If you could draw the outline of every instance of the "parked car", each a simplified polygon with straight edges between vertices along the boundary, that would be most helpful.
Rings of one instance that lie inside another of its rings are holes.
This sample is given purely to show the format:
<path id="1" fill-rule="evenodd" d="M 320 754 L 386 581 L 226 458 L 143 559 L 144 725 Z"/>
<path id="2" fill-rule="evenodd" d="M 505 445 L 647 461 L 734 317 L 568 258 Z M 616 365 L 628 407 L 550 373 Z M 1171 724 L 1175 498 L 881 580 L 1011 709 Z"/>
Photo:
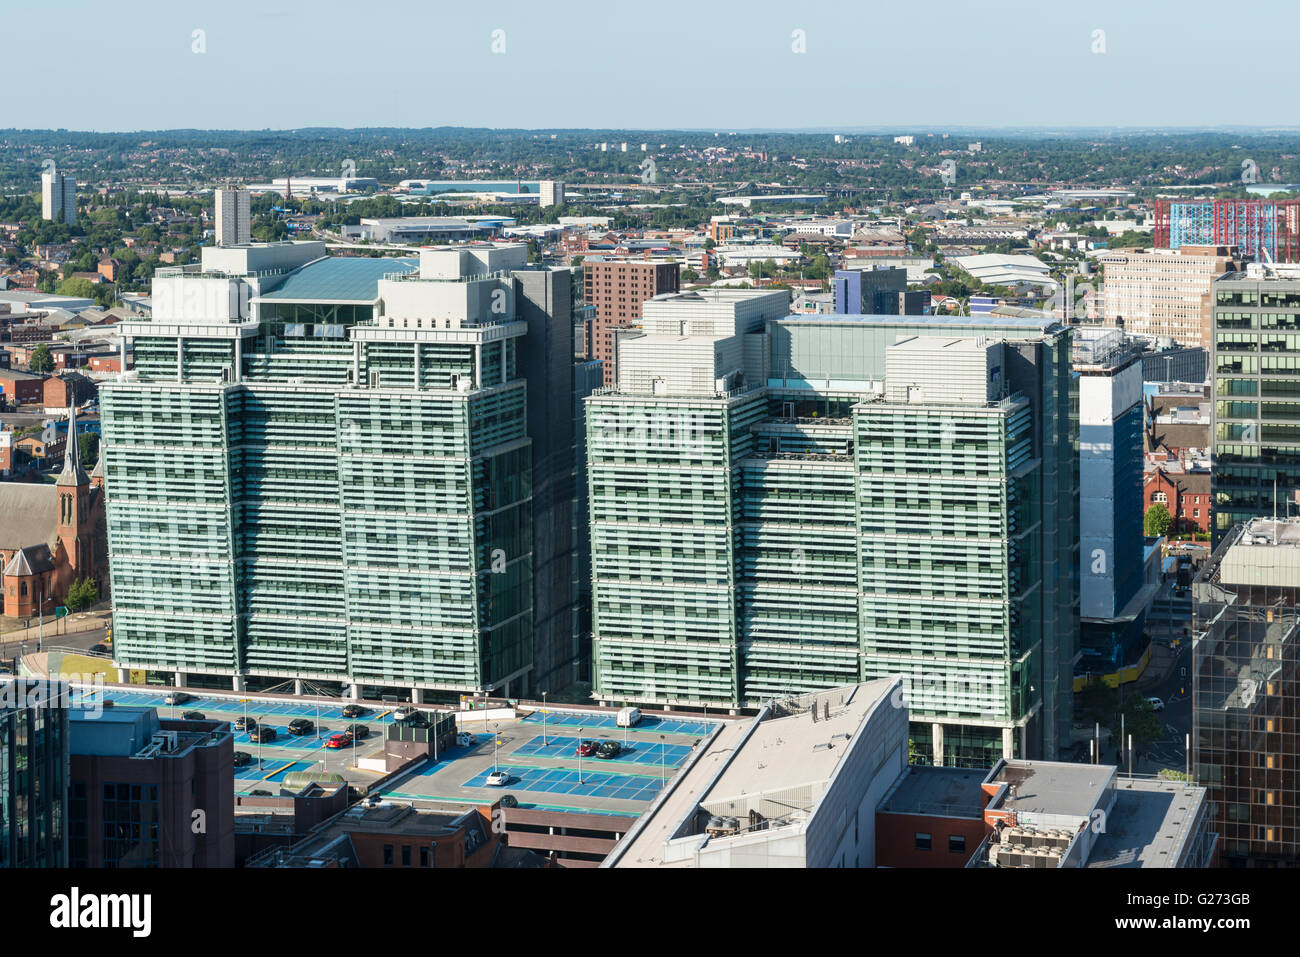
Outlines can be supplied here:
<path id="1" fill-rule="evenodd" d="M 356 739 L 361 740 L 366 738 L 370 735 L 370 730 L 368 726 L 364 724 L 355 723 L 350 725 L 345 729 L 345 733 Z"/>
<path id="2" fill-rule="evenodd" d="M 393 720 L 396 722 L 404 722 L 409 720 L 418 713 L 418 710 L 411 706 L 400 706 L 393 711 Z"/>
<path id="3" fill-rule="evenodd" d="M 235 751 L 233 755 L 233 761 L 234 767 L 243 767 L 248 765 L 253 762 L 253 757 L 248 752 L 240 751 Z"/>
<path id="4" fill-rule="evenodd" d="M 290 735 L 299 736 L 309 734 L 315 731 L 315 725 L 311 720 L 303 718 L 298 718 L 289 723 L 287 730 Z"/>
<path id="5" fill-rule="evenodd" d="M 272 796 L 271 792 L 267 790 L 263 789 L 254 789 L 248 793 L 252 796 Z"/>
<path id="6" fill-rule="evenodd" d="M 273 727 L 267 726 L 260 726 L 253 729 L 249 732 L 250 741 L 264 743 L 276 740 L 277 732 Z"/>
<path id="7" fill-rule="evenodd" d="M 342 716 L 345 718 L 354 718 L 361 717 L 369 713 L 369 709 L 358 704 L 348 704 L 342 710 Z"/>
<path id="8" fill-rule="evenodd" d="M 181 716 L 183 720 L 194 720 L 196 721 L 205 720 L 205 715 L 203 712 L 195 711 L 186 711 Z"/>
<path id="9" fill-rule="evenodd" d="M 488 774 L 485 785 L 494 787 L 507 785 L 511 777 L 509 773 L 503 770 L 498 770 Z"/>
<path id="10" fill-rule="evenodd" d="M 617 757 L 623 750 L 622 746 L 619 742 L 610 740 L 605 740 L 599 743 L 596 753 L 597 757 L 603 759 L 611 759 Z"/>
<path id="11" fill-rule="evenodd" d="M 580 756 L 585 757 L 589 757 L 594 755 L 597 749 L 596 741 L 584 740 L 579 743 L 576 749 L 576 753 Z"/>
<path id="12" fill-rule="evenodd" d="M 238 717 L 233 723 L 233 728 L 237 731 L 251 731 L 258 726 L 256 719 L 249 717 L 250 718 Z"/>
<path id="13" fill-rule="evenodd" d="M 184 692 L 174 692 L 168 694 L 164 699 L 164 704 L 170 706 L 181 705 L 193 700 L 193 696 Z"/>
<path id="14" fill-rule="evenodd" d="M 330 749 L 338 749 L 345 748 L 351 745 L 354 739 L 352 735 L 347 733 L 336 733 L 329 738 L 326 742 L 326 747 Z"/>
<path id="15" fill-rule="evenodd" d="M 1157 697 L 1148 697 L 1148 701 L 1155 712 L 1163 711 L 1165 707 L 1165 702 L 1161 699 Z"/>
<path id="16" fill-rule="evenodd" d="M 476 742 L 476 738 L 474 734 L 469 732 L 459 732 L 456 737 L 456 744 L 461 747 L 473 747 Z"/>

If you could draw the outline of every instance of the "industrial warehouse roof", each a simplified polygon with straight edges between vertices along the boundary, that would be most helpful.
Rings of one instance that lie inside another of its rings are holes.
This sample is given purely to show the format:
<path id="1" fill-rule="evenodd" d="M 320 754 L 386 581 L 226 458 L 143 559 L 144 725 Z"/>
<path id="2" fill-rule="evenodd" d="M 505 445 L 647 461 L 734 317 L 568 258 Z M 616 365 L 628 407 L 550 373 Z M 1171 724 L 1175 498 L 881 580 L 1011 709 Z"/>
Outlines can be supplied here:
<path id="1" fill-rule="evenodd" d="M 261 296 L 261 300 L 343 303 L 373 303 L 378 297 L 378 282 L 386 274 L 400 272 L 414 272 L 418 267 L 415 259 L 406 258 L 332 257 L 310 263 L 293 272 L 277 289 Z"/>

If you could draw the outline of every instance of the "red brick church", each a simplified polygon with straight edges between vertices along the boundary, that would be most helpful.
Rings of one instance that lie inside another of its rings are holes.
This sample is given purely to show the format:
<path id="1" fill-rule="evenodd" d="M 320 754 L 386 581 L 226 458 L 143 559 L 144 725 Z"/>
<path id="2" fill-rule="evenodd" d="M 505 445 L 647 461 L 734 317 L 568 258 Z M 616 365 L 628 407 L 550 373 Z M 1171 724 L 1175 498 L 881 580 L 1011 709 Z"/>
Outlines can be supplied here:
<path id="1" fill-rule="evenodd" d="M 64 601 L 74 581 L 88 577 L 96 581 L 102 597 L 107 591 L 108 578 L 106 530 L 102 460 L 89 477 L 81 466 L 74 408 L 71 412 L 62 472 L 54 485 L 6 482 L 0 484 L 0 566 L 3 570 L 0 615 L 19 619 L 52 614 Z"/>

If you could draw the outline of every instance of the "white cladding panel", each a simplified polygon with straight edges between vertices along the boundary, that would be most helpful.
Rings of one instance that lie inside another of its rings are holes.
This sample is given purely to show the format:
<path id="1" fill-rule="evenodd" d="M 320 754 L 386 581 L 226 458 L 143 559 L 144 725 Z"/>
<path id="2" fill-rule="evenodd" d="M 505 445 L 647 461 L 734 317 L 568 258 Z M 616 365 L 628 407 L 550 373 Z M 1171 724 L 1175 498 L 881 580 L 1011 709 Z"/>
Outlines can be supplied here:
<path id="1" fill-rule="evenodd" d="M 1003 376 L 1002 343 L 970 338 L 944 338 L 927 336 L 903 338 L 886 349 L 885 391 L 887 401 L 936 404 L 984 405 L 998 397 Z"/>

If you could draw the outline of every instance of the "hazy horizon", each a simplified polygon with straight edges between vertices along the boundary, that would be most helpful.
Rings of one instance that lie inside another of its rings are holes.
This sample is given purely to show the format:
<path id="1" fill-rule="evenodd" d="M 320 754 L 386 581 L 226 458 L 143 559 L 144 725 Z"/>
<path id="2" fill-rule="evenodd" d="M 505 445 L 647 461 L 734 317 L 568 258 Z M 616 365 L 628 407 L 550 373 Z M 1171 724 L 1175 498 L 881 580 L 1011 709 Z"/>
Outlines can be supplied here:
<path id="1" fill-rule="evenodd" d="M 128 132 L 461 127 L 500 130 L 857 131 L 895 127 L 929 130 L 1226 130 L 1300 126 L 1300 109 L 1279 116 L 1300 72 L 1289 43 L 1300 23 L 1300 7 L 1273 0 L 1236 16 L 1205 0 L 1137 4 L 1107 0 L 1080 6 L 1044 5 L 1024 0 L 974 7 L 947 0 L 925 5 L 796 5 L 770 0 L 736 3 L 661 2 L 641 7 L 588 0 L 546 5 L 513 0 L 470 6 L 402 0 L 367 7 L 348 0 L 321 0 L 309 6 L 272 0 L 183 5 L 170 0 L 138 0 L 124 17 L 122 7 L 85 0 L 17 0 L 3 16 L 11 38 L 58 38 L 35 55 L 9 56 L 0 65 L 11 90 L 34 90 L 33 71 L 39 69 L 39 95 L 10 96 L 3 123 L 11 129 Z M 1232 80 L 1250 70 L 1249 88 Z"/>

